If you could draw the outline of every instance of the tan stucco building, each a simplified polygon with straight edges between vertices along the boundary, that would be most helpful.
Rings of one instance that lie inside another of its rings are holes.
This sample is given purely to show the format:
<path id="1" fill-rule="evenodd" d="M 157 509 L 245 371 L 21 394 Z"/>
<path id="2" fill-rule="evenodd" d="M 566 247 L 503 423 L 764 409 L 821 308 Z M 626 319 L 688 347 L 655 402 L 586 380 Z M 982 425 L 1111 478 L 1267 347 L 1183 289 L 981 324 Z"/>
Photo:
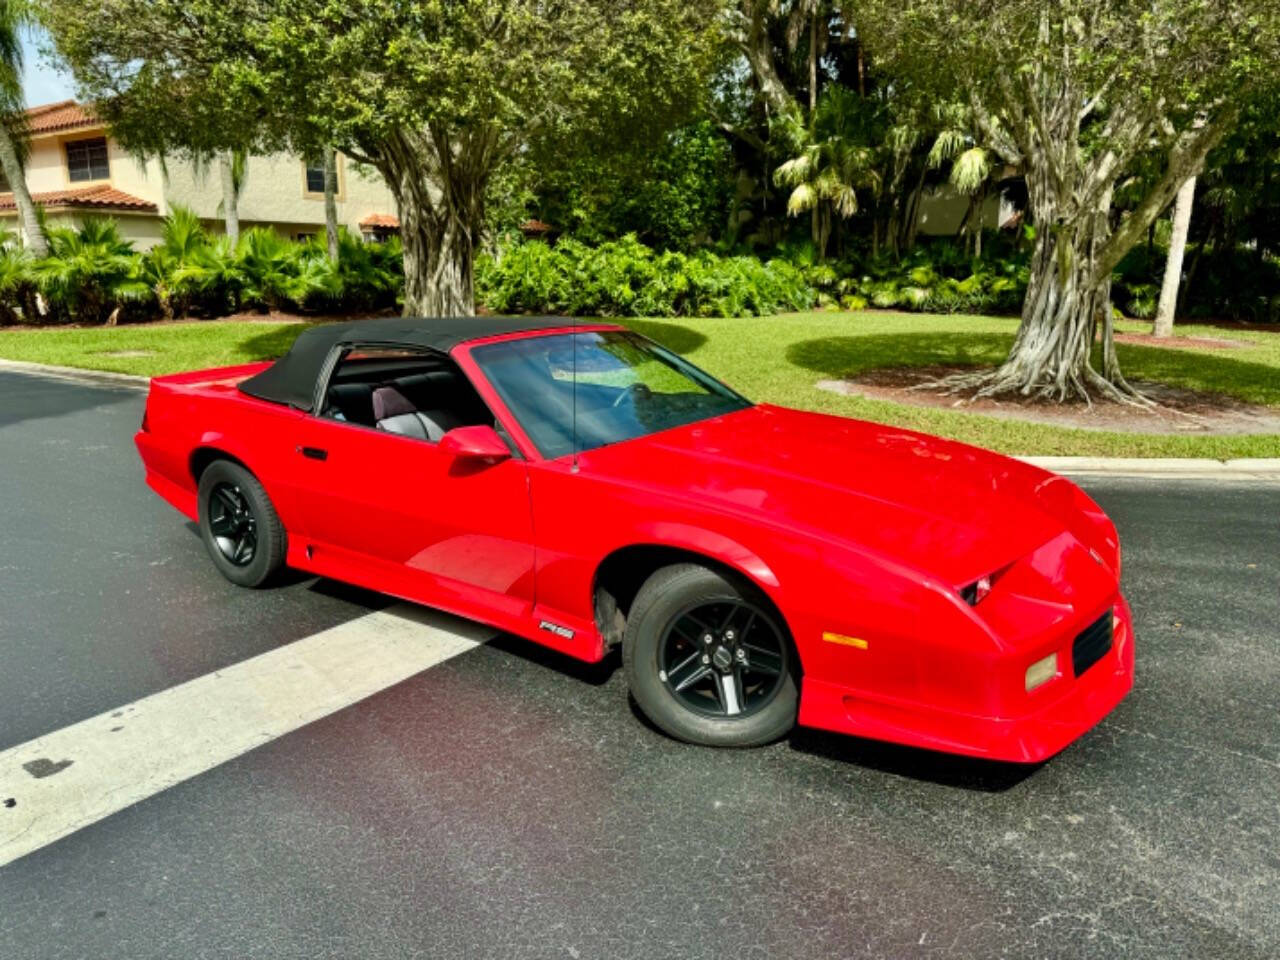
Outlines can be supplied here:
<path id="1" fill-rule="evenodd" d="M 182 158 L 139 160 L 127 154 L 111 136 L 104 125 L 73 100 L 29 108 L 30 151 L 25 177 L 34 201 L 45 209 L 51 225 L 75 223 L 85 214 L 107 214 L 118 222 L 121 235 L 140 249 L 148 249 L 160 239 L 161 221 L 175 203 L 192 209 L 215 233 L 223 229 L 221 188 L 216 164 L 205 170 Z M 238 207 L 241 229 L 267 225 L 290 237 L 324 233 L 323 170 L 295 155 L 250 156 Z M 339 223 L 370 238 L 393 232 L 397 224 L 395 200 L 376 172 L 361 170 L 339 154 L 337 206 Z M 0 227 L 17 230 L 17 213 L 9 186 L 0 181 Z"/>

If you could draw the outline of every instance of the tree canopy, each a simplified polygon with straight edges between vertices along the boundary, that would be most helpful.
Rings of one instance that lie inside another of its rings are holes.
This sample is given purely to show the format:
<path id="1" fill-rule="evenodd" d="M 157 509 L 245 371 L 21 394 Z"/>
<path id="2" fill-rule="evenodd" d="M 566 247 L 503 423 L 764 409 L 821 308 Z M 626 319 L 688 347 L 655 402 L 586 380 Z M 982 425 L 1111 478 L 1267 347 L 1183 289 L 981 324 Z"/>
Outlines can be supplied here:
<path id="1" fill-rule="evenodd" d="M 486 189 L 495 172 L 540 138 L 578 146 L 655 137 L 683 116 L 691 100 L 700 97 L 711 60 L 710 29 L 722 7 L 718 0 L 477 0 L 470 2 L 385 0 L 41 0 L 42 17 L 85 95 L 93 99 L 125 145 L 142 151 L 197 147 L 210 151 L 243 146 L 249 130 L 257 144 L 285 146 L 309 153 L 329 144 L 379 170 L 398 200 L 406 263 L 405 311 L 450 314 L 473 311 L 472 263 L 483 225 Z"/>

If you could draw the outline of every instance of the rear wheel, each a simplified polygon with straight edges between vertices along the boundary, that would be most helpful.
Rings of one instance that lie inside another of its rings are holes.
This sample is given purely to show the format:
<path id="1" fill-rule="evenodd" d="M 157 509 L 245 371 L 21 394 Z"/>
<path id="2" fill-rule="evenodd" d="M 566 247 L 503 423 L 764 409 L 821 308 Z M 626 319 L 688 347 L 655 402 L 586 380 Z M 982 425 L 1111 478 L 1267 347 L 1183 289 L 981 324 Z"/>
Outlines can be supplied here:
<path id="1" fill-rule="evenodd" d="M 285 535 L 278 517 L 261 483 L 245 468 L 226 460 L 217 460 L 201 474 L 198 490 L 199 524 L 201 534 L 215 566 L 231 582 L 247 587 L 259 587 L 282 567 L 285 551 Z"/>
<path id="2" fill-rule="evenodd" d="M 683 563 L 658 570 L 643 584 L 628 614 L 623 649 L 624 666 L 631 692 L 648 719 L 668 734 L 689 742 L 713 746 L 752 746 L 771 742 L 786 734 L 794 725 L 798 700 L 797 672 L 786 631 L 763 596 L 749 584 L 699 565 Z"/>

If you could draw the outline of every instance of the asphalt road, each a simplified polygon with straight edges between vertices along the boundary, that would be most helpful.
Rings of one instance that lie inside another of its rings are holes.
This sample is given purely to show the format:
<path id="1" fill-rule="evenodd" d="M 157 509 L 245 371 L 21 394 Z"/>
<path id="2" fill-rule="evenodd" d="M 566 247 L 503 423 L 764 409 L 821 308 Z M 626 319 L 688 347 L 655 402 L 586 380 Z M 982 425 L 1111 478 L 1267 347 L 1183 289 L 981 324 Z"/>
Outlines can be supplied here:
<path id="1" fill-rule="evenodd" d="M 609 957 L 1277 957 L 1280 944 L 1280 487 L 1113 480 L 1085 484 L 1117 521 L 1126 549 L 1125 583 L 1137 623 L 1137 689 L 1098 729 L 1040 768 L 1006 767 L 803 731 L 760 751 L 720 752 L 674 744 L 643 724 L 630 709 L 616 662 L 589 669 L 504 637 L 473 649 L 0 868 L 0 958 Z M 144 487 L 130 439 L 142 414 L 140 393 L 0 372 L 0 750 L 365 614 L 382 598 L 307 578 L 264 592 L 240 591 L 217 577 L 191 527 Z"/>

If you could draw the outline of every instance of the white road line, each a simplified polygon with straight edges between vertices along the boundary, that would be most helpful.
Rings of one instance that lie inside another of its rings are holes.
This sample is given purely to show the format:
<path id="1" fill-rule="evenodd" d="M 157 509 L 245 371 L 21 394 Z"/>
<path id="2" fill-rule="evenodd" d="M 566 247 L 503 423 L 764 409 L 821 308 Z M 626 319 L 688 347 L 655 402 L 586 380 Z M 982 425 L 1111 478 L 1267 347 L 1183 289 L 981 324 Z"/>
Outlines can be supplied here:
<path id="1" fill-rule="evenodd" d="M 0 752 L 0 866 L 300 727 L 335 712 L 490 639 L 495 632 L 485 627 L 408 605 L 399 605 L 362 617 Z"/>

